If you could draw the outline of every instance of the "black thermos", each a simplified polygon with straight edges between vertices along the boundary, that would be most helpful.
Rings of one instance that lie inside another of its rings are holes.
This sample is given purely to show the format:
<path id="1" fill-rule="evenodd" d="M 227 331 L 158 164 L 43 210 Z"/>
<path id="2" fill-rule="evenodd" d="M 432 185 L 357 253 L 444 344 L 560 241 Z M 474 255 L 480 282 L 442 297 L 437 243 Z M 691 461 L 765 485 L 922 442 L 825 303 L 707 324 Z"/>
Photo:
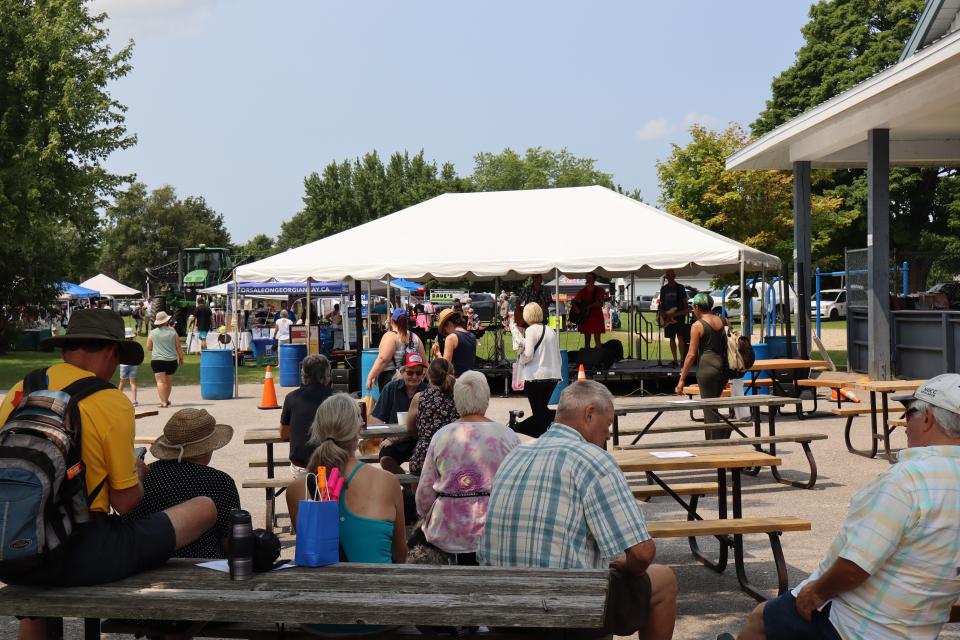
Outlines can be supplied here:
<path id="1" fill-rule="evenodd" d="M 235 509 L 230 512 L 230 531 L 228 560 L 230 579 L 235 580 L 248 580 L 252 575 L 254 540 L 251 517 L 248 511 Z"/>

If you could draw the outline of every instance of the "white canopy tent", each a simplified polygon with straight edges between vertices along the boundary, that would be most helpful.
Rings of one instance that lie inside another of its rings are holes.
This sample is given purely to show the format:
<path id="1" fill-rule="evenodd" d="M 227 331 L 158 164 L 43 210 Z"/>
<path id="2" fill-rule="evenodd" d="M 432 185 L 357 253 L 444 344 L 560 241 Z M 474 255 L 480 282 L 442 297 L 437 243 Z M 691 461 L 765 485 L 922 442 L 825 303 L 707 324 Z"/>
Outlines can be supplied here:
<path id="1" fill-rule="evenodd" d="M 102 296 L 113 297 L 133 296 L 138 295 L 142 292 L 129 287 L 101 273 L 81 283 L 80 286 L 98 291 Z"/>
<path id="2" fill-rule="evenodd" d="M 592 272 L 605 277 L 658 275 L 670 267 L 680 275 L 741 271 L 741 265 L 754 270 L 779 269 L 780 259 L 603 187 L 593 186 L 551 189 L 457 194 L 446 194 L 329 237 L 235 269 L 239 281 L 365 280 L 393 278 L 449 280 L 495 278 L 518 279 L 556 271 L 570 276 Z"/>

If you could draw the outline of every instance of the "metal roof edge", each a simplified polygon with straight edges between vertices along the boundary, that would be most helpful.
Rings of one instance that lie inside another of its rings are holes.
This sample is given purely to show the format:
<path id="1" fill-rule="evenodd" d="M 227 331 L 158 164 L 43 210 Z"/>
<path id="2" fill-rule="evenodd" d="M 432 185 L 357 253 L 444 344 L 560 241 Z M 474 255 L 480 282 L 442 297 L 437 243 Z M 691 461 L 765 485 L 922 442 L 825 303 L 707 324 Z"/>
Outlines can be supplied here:
<path id="1" fill-rule="evenodd" d="M 922 48 L 924 42 L 936 18 L 943 6 L 945 0 L 928 0 L 926 5 L 900 57 L 898 62 L 902 62 Z"/>
<path id="2" fill-rule="evenodd" d="M 759 154 L 778 142 L 780 137 L 788 137 L 797 129 L 821 116 L 827 111 L 836 108 L 843 103 L 851 100 L 860 94 L 869 91 L 892 76 L 908 73 L 921 65 L 930 58 L 935 56 L 943 50 L 960 41 L 960 31 L 956 31 L 921 50 L 917 54 L 887 68 L 845 91 L 814 107 L 798 115 L 765 134 L 753 142 L 729 155 L 726 159 L 726 168 L 731 170 L 731 165 L 736 164 L 745 158 Z M 902 79 L 909 79 L 909 75 Z"/>

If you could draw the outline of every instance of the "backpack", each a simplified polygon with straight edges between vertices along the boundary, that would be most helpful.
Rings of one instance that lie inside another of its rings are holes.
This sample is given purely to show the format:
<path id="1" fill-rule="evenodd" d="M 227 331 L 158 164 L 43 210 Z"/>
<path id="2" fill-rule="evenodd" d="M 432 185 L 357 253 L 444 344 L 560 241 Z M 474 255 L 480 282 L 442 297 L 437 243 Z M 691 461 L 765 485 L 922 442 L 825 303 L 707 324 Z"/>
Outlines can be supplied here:
<path id="1" fill-rule="evenodd" d="M 749 339 L 730 327 L 726 327 L 724 334 L 726 342 L 726 357 L 724 375 L 729 379 L 743 377 L 755 362 L 755 354 Z"/>
<path id="2" fill-rule="evenodd" d="M 0 525 L 0 576 L 24 576 L 38 569 L 57 564 L 77 526 L 89 521 L 89 506 L 99 493 L 106 479 L 100 482 L 88 497 L 86 490 L 85 466 L 81 459 L 81 423 L 78 401 L 113 385 L 96 377 L 85 377 L 58 391 L 47 390 L 46 368 L 32 371 L 24 380 L 22 395 L 0 430 L 0 512 L 4 513 Z"/>

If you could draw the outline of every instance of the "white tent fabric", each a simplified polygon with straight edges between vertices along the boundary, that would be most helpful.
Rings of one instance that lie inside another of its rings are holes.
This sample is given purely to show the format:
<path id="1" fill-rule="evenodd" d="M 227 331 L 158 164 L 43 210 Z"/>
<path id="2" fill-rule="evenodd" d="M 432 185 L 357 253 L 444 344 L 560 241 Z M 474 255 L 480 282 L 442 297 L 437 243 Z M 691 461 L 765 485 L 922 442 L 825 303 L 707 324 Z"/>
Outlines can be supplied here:
<path id="1" fill-rule="evenodd" d="M 110 297 L 139 295 L 142 292 L 127 286 L 101 273 L 81 283 L 80 286 L 99 291 L 101 295 Z"/>
<path id="2" fill-rule="evenodd" d="M 451 280 L 503 277 L 511 280 L 555 271 L 574 276 L 591 272 L 607 277 L 655 275 L 670 267 L 680 275 L 739 271 L 741 258 L 749 269 L 779 269 L 779 259 L 603 187 L 584 187 L 443 195 L 326 238 L 237 268 L 237 278 L 242 281 L 302 281 L 309 277 L 318 280 L 378 280 L 390 278 Z"/>

